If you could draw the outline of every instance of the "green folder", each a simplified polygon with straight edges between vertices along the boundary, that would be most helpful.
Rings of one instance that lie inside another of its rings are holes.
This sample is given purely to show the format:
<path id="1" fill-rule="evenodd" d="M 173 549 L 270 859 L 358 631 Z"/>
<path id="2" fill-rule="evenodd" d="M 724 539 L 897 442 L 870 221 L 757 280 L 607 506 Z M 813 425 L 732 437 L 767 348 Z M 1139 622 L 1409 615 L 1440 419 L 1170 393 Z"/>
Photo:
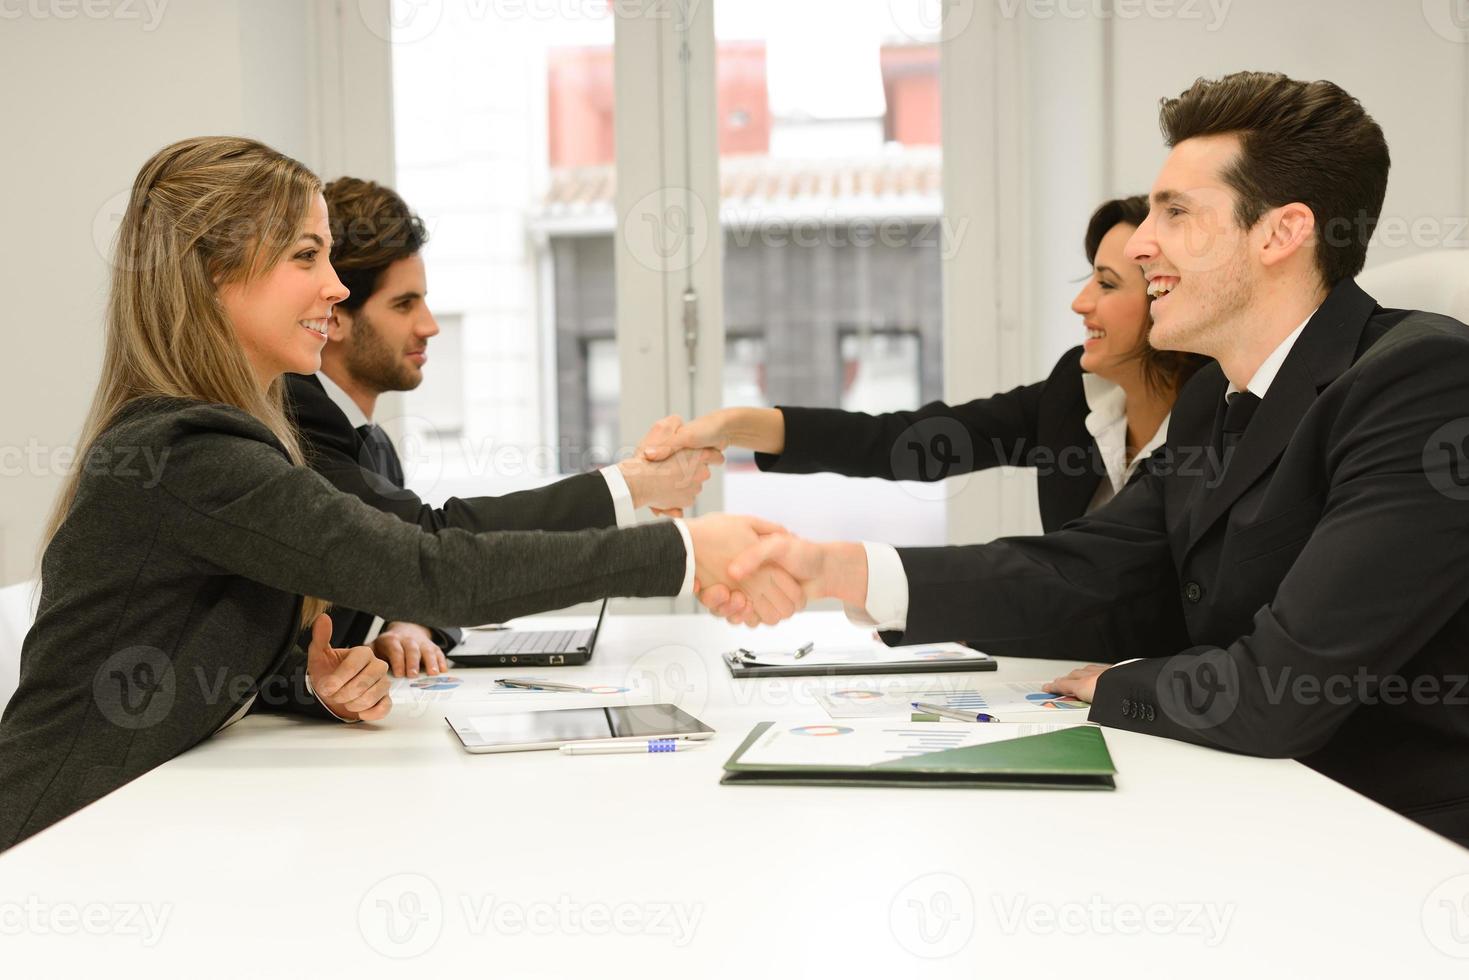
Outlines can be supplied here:
<path id="1" fill-rule="evenodd" d="M 725 764 L 722 784 L 747 784 L 835 785 L 1000 788 L 1115 789 L 1115 769 L 1100 727 L 1080 726 L 998 742 L 944 750 L 862 766 L 836 765 L 771 765 L 743 763 L 739 759 L 774 722 L 764 722 L 757 725 Z"/>

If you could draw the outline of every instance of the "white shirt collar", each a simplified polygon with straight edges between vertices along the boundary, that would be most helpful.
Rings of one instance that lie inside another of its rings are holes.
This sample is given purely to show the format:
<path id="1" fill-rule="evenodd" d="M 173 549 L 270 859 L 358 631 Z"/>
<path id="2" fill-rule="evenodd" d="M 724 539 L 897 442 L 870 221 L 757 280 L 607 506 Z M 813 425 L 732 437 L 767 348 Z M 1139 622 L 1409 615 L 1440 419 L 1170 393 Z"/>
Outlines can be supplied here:
<path id="1" fill-rule="evenodd" d="M 1091 373 L 1082 373 L 1084 393 L 1089 410 L 1085 425 L 1096 442 L 1114 494 L 1121 491 L 1141 463 L 1166 442 L 1170 415 L 1161 421 L 1156 432 L 1131 461 L 1127 460 L 1126 394 L 1120 385 Z"/>
<path id="2" fill-rule="evenodd" d="M 325 392 L 330 399 L 344 414 L 355 429 L 372 423 L 348 394 L 323 371 L 318 371 L 315 376 L 321 383 Z"/>
<path id="3" fill-rule="evenodd" d="M 1317 310 L 1313 310 L 1290 334 L 1286 336 L 1263 362 L 1244 388 L 1263 400 L 1297 340 Z M 1231 382 L 1226 389 L 1226 401 L 1240 390 Z"/>

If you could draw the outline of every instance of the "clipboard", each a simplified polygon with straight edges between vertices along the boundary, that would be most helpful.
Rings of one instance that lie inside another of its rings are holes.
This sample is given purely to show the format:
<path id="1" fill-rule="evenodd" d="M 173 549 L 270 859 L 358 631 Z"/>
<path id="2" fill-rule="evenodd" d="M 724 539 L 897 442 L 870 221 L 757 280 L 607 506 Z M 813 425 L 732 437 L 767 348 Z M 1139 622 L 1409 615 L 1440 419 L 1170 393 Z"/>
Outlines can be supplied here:
<path id="1" fill-rule="evenodd" d="M 919 646 L 911 649 L 891 648 L 904 651 L 900 656 L 883 657 L 885 650 L 873 649 L 868 657 L 841 663 L 824 662 L 777 664 L 747 663 L 740 650 L 726 652 L 720 657 L 733 678 L 749 678 L 789 676 L 820 676 L 937 673 L 987 671 L 997 670 L 998 662 L 978 651 L 968 651 L 961 657 L 941 648 Z M 869 651 L 851 651 L 855 656 Z"/>

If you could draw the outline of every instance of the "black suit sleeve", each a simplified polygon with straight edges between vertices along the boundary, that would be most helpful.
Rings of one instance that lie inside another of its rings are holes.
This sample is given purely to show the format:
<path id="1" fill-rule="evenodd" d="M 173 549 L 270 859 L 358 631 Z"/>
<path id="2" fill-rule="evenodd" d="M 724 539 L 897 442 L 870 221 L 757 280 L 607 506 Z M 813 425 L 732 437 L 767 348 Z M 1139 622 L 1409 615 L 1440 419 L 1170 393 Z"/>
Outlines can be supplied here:
<path id="1" fill-rule="evenodd" d="M 1299 757 L 1321 749 L 1365 699 L 1379 697 L 1383 679 L 1394 675 L 1469 602 L 1469 578 L 1464 573 L 1464 556 L 1469 548 L 1469 472 L 1464 472 L 1469 411 L 1469 346 L 1461 336 L 1443 335 L 1407 346 L 1384 341 L 1363 360 L 1362 369 L 1346 395 L 1322 458 L 1331 476 L 1322 515 L 1269 604 L 1256 611 L 1251 631 L 1225 647 L 1194 647 L 1181 656 L 1121 665 L 1100 676 L 1090 717 L 1104 724 L 1260 756 Z"/>
<path id="2" fill-rule="evenodd" d="M 261 679 L 257 696 L 248 713 L 287 713 L 334 721 L 342 720 L 327 709 L 307 686 L 307 655 L 298 647 L 293 646 L 282 659 L 275 670 Z"/>
<path id="3" fill-rule="evenodd" d="M 615 511 L 605 479 L 597 473 L 578 474 L 542 488 L 503 495 L 447 500 L 442 507 L 427 506 L 413 491 L 397 487 L 371 469 L 369 460 L 359 459 L 358 436 L 318 384 L 310 379 L 292 377 L 288 382 L 289 401 L 309 464 L 336 487 L 427 531 L 458 528 L 472 532 L 533 530 L 571 531 L 615 525 Z"/>
<path id="4" fill-rule="evenodd" d="M 876 415 L 821 408 L 780 407 L 785 421 L 785 450 L 779 455 L 756 453 L 756 462 L 763 471 L 798 474 L 828 472 L 855 477 L 933 481 L 962 473 L 1005 465 L 1026 466 L 1037 445 L 1037 424 L 1046 382 L 1039 382 L 956 406 L 934 401 L 917 410 Z"/>
<path id="5" fill-rule="evenodd" d="M 1185 635 L 1177 595 L 1177 579 L 1165 526 L 1162 477 L 1151 471 L 1103 507 L 1049 535 L 1007 538 L 982 545 L 897 549 L 908 581 L 909 605 L 905 631 L 882 634 L 890 645 L 966 639 L 985 651 L 1005 654 L 1112 661 L 1162 652 Z"/>

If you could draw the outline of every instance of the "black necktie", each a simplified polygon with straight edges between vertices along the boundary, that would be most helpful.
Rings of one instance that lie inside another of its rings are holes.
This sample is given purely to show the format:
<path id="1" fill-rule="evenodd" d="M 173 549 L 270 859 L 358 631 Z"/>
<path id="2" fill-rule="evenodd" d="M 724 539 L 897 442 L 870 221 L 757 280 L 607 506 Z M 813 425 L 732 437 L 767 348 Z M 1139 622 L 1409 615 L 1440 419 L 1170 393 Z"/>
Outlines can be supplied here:
<path id="1" fill-rule="evenodd" d="M 1235 448 L 1242 437 L 1250 421 L 1261 403 L 1261 399 L 1250 391 L 1237 392 L 1227 403 L 1222 431 L 1222 448 L 1227 455 Z"/>
<path id="2" fill-rule="evenodd" d="M 1247 391 L 1236 393 L 1227 399 L 1222 420 L 1218 422 L 1220 428 L 1215 447 L 1219 462 L 1216 479 L 1221 478 L 1227 470 L 1236 448 L 1261 401 L 1259 397 Z"/>
<path id="3" fill-rule="evenodd" d="M 362 466 L 390 481 L 394 487 L 400 488 L 404 487 L 404 474 L 397 453 L 386 433 L 372 422 L 357 428 L 357 432 L 364 438 Z"/>

